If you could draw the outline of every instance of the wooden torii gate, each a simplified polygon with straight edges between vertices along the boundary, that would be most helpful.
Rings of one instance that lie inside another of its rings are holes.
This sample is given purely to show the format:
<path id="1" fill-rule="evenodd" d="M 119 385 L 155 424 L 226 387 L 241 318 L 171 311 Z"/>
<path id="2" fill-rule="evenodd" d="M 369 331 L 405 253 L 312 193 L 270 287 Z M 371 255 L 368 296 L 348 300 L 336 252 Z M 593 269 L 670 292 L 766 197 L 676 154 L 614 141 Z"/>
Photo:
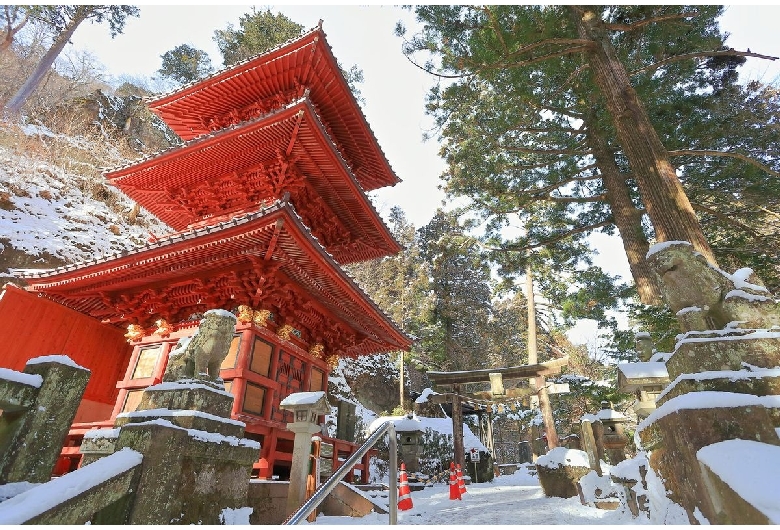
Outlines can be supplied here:
<path id="1" fill-rule="evenodd" d="M 452 414 L 455 463 L 465 467 L 465 451 L 463 441 L 463 424 L 462 401 L 472 399 L 478 399 L 492 401 L 503 401 L 538 394 L 539 398 L 539 406 L 543 417 L 548 445 L 551 449 L 558 446 L 558 439 L 553 420 L 551 407 L 544 377 L 560 373 L 562 368 L 568 364 L 569 356 L 564 357 L 537 364 L 502 368 L 447 372 L 428 371 L 427 376 L 436 387 L 449 386 L 451 392 L 433 395 L 429 399 L 434 403 L 452 403 Z M 492 390 L 464 395 L 460 393 L 461 384 L 489 382 Z M 535 378 L 535 388 L 526 388 L 504 389 L 503 380 L 525 379 L 525 378 Z"/>

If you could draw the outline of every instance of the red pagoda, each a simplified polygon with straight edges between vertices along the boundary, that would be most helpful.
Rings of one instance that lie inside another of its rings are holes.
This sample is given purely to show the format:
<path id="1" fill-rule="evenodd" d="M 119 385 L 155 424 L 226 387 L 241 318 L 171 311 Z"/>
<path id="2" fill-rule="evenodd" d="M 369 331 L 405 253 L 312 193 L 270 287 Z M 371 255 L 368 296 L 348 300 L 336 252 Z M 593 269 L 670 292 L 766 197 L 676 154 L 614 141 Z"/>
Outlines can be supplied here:
<path id="1" fill-rule="evenodd" d="M 2 315 L 16 315 L 15 330 L 0 324 L 0 333 L 17 345 L 6 365 L 19 370 L 30 357 L 59 351 L 92 371 L 92 378 L 63 452 L 59 473 L 78 466 L 78 446 L 86 430 L 110 426 L 118 414 L 135 410 L 143 388 L 161 382 L 168 354 L 181 338 L 194 334 L 203 312 L 217 307 L 235 312 L 238 321 L 233 342 L 220 374 L 235 399 L 232 416 L 246 424 L 246 436 L 262 443 L 255 468 L 259 478 L 285 477 L 291 463 L 293 434 L 285 429 L 290 413 L 280 409 L 280 401 L 293 392 L 327 390 L 328 374 L 340 358 L 409 349 L 411 341 L 343 271 L 340 265 L 394 254 L 400 249 L 365 193 L 399 181 L 381 150 L 337 64 L 320 25 L 292 42 L 150 102 L 150 106 L 186 143 L 106 173 L 105 178 L 176 231 L 156 237 L 137 250 L 51 270 L 24 273 L 28 291 L 8 287 L 0 301 Z M 354 443 L 324 436 L 333 446 L 333 468 L 356 448 Z M 49 342 L 18 338 L 32 335 L 31 319 Z M 367 481 L 367 461 L 355 469 Z"/>

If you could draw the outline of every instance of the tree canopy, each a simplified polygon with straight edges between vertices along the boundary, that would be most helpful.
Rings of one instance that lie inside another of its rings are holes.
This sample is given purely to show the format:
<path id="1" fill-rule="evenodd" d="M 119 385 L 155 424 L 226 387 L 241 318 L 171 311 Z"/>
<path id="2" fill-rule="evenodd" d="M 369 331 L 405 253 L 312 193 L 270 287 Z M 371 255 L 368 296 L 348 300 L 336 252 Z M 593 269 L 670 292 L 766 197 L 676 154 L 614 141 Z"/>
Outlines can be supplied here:
<path id="1" fill-rule="evenodd" d="M 423 6 L 415 9 L 424 29 L 407 42 L 406 53 L 413 59 L 426 52 L 431 60 L 421 65 L 441 80 L 431 91 L 427 110 L 436 118 L 448 167 L 442 179 L 449 197 L 469 197 L 471 209 L 484 218 L 490 243 L 501 254 L 549 248 L 549 258 L 560 261 L 571 257 L 571 246 L 594 230 L 620 233 L 643 302 L 659 303 L 653 276 L 644 263 L 649 237 L 691 239 L 659 217 L 681 215 L 682 227 L 699 225 L 692 211 L 707 219 L 704 241 L 723 241 L 725 235 L 740 232 L 734 218 L 718 218 L 715 200 L 736 207 L 730 197 L 740 186 L 711 186 L 713 169 L 728 165 L 767 183 L 778 160 L 771 152 L 772 131 L 762 135 L 758 123 L 771 118 L 771 96 L 757 86 L 752 91 L 765 97 L 746 97 L 751 91 L 737 84 L 735 70 L 745 56 L 758 54 L 728 49 L 716 24 L 719 6 L 612 6 L 583 8 L 555 6 Z M 688 195 L 677 193 L 677 183 L 664 191 L 649 189 L 663 178 L 640 174 L 643 168 L 665 165 L 674 159 L 672 180 L 678 173 Z M 641 148 L 620 123 L 629 114 L 634 128 L 663 141 L 641 154 L 631 154 Z M 741 207 L 753 211 L 754 226 L 743 222 L 740 233 L 767 236 L 760 228 L 770 215 L 740 201 Z M 744 100 L 769 111 L 738 116 L 757 126 L 739 132 L 734 118 Z M 613 78 L 601 71 L 605 61 L 626 74 Z M 690 195 L 692 204 L 679 206 L 669 198 Z M 723 122 L 720 114 L 732 115 L 730 129 L 713 127 Z M 506 272 L 521 270 L 523 260 L 513 256 L 515 267 L 506 267 Z M 618 85 L 627 96 L 616 102 L 615 88 L 604 84 Z M 522 227 L 510 236 L 506 228 L 512 224 Z M 712 257 L 726 258 L 719 246 Z M 720 239 L 711 237 L 715 226 L 720 230 Z"/>
<path id="2" fill-rule="evenodd" d="M 161 55 L 162 63 L 161 67 L 157 72 L 162 78 L 169 79 L 179 84 L 184 84 L 196 81 L 204 77 L 213 72 L 211 61 L 208 55 L 205 51 L 197 49 L 188 44 L 181 44 Z"/>
<path id="3" fill-rule="evenodd" d="M 253 9 L 253 12 L 242 15 L 239 20 L 239 28 L 235 28 L 233 24 L 228 24 L 227 28 L 214 31 L 214 40 L 222 53 L 224 66 L 228 66 L 255 56 L 299 36 L 304 27 L 280 13 L 274 14 L 268 9 L 259 12 Z"/>
<path id="4" fill-rule="evenodd" d="M 53 34 L 53 40 L 52 44 L 24 83 L 5 105 L 4 111 L 8 115 L 15 115 L 19 113 L 25 102 L 38 86 L 75 31 L 81 23 L 88 21 L 99 24 L 108 23 L 112 38 L 121 33 L 128 17 L 132 16 L 137 17 L 140 13 L 139 7 L 127 5 L 72 5 L 58 6 L 43 5 L 41 6 L 24 6 L 27 16 L 38 23 L 47 26 Z"/>

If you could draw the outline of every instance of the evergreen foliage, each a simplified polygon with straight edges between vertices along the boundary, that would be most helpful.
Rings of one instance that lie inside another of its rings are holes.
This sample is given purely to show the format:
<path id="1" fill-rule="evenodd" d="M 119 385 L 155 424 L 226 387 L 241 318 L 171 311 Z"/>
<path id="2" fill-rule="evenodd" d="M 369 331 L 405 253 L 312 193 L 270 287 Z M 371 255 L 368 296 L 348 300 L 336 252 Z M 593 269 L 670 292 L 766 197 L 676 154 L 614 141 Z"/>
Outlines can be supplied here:
<path id="1" fill-rule="evenodd" d="M 626 91 L 637 94 L 636 104 L 646 108 L 651 125 L 665 145 L 648 159 L 672 160 L 693 209 L 702 222 L 702 238 L 722 267 L 730 271 L 748 264 L 772 287 L 777 283 L 777 201 L 780 191 L 775 185 L 780 163 L 777 153 L 777 88 L 753 83 L 747 86 L 738 85 L 737 69 L 747 56 L 763 56 L 728 48 L 716 21 L 723 6 L 501 6 L 419 6 L 414 9 L 424 28 L 405 43 L 405 53 L 438 79 L 428 96 L 427 111 L 435 118 L 447 166 L 442 185 L 450 199 L 468 199 L 468 209 L 485 223 L 484 241 L 502 277 L 510 279 L 522 273 L 529 261 L 543 295 L 561 309 L 563 319 L 594 318 L 608 326 L 607 310 L 619 308 L 622 299 L 636 294 L 645 306 L 661 305 L 660 292 L 644 258 L 653 235 L 674 233 L 646 217 L 651 206 L 673 217 L 683 212 L 669 202 L 670 194 L 652 195 L 645 191 L 655 180 L 638 172 L 646 163 L 632 163 L 628 139 L 621 133 L 598 70 L 598 53 L 614 53 L 612 64 L 624 69 L 631 79 Z M 587 235 L 595 231 L 621 235 L 636 285 L 632 290 L 592 266 Z M 591 29 L 581 27 L 592 13 L 596 18 Z"/>
<path id="2" fill-rule="evenodd" d="M 214 31 L 214 40 L 222 53 L 224 66 L 228 66 L 253 57 L 299 36 L 303 27 L 279 12 L 275 16 L 268 8 L 264 11 L 257 11 L 253 8 L 252 13 L 248 13 L 239 17 L 239 28 L 235 28 L 231 23 L 225 29 Z"/>
<path id="3" fill-rule="evenodd" d="M 194 82 L 208 75 L 214 71 L 210 59 L 205 51 L 197 49 L 188 44 L 181 44 L 161 55 L 162 63 L 161 67 L 157 72 L 162 78 L 169 79 L 178 84 L 185 84 Z"/>

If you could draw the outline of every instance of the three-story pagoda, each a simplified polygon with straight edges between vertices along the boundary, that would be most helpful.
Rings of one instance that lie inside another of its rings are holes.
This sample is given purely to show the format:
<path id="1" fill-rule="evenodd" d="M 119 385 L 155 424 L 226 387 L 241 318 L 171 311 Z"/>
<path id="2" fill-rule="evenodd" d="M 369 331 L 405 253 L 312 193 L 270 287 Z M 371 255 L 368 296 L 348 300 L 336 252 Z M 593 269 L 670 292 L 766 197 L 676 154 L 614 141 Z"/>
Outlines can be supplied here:
<path id="1" fill-rule="evenodd" d="M 104 174 L 107 180 L 172 228 L 173 233 L 155 237 L 138 250 L 50 270 L 24 273 L 28 291 L 89 317 L 101 327 L 120 328 L 129 342 L 128 350 L 106 351 L 75 360 L 93 371 L 121 373 L 115 389 L 89 387 L 63 455 L 72 458 L 71 467 L 77 461 L 79 440 L 88 429 L 110 425 L 118 414 L 135 410 L 144 387 L 161 382 L 168 354 L 180 338 L 192 335 L 203 312 L 217 307 L 235 312 L 238 318 L 234 340 L 221 372 L 227 389 L 236 396 L 232 416 L 245 423 L 247 436 L 262 442 L 256 467 L 259 477 L 285 476 L 290 464 L 293 435 L 285 429 L 290 413 L 280 409 L 280 401 L 293 392 L 327 390 L 328 374 L 339 358 L 408 349 L 411 341 L 343 271 L 340 265 L 392 255 L 401 250 L 365 193 L 399 182 L 377 142 L 337 64 L 320 25 L 298 39 L 150 102 L 148 106 L 184 140 L 183 144 Z M 333 466 L 356 448 L 350 441 L 324 437 L 334 445 Z M 358 471 L 368 480 L 366 460 Z"/>

